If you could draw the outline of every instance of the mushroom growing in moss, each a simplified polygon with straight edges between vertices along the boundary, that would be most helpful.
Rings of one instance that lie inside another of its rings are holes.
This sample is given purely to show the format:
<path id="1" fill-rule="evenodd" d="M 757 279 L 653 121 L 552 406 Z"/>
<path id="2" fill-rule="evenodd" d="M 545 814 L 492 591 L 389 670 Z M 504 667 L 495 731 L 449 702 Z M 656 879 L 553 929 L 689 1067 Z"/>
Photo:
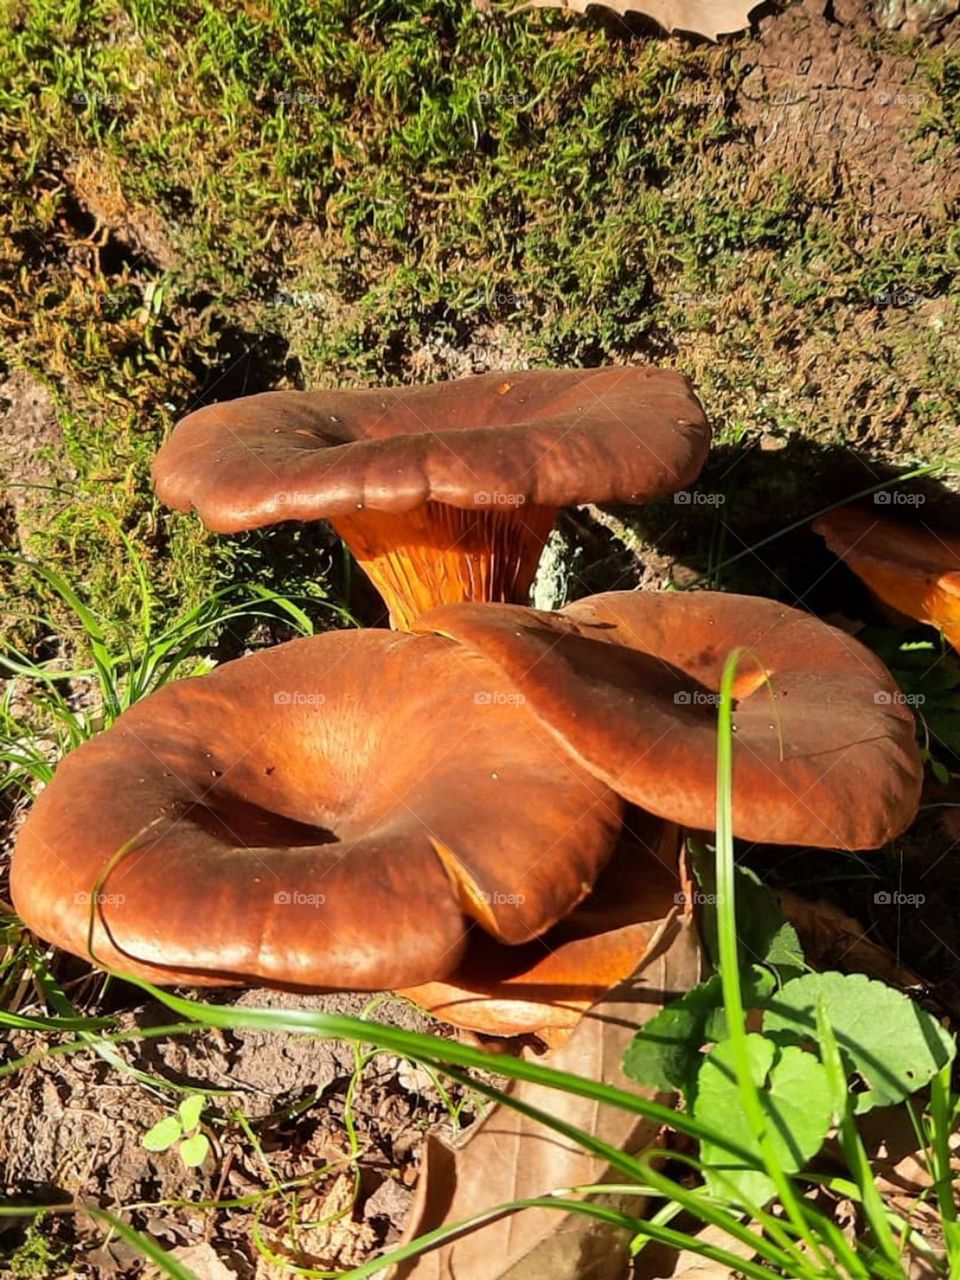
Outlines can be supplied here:
<path id="1" fill-rule="evenodd" d="M 838 509 L 819 518 L 812 528 L 823 537 L 828 547 L 856 573 L 883 603 L 910 618 L 938 628 L 954 648 L 960 649 L 960 539 L 896 521 L 852 506 Z"/>
<path id="2" fill-rule="evenodd" d="M 664 924 L 678 901 L 677 861 L 681 834 L 676 826 L 635 809 L 617 849 L 586 899 L 539 939 L 519 947 L 504 947 L 486 934 L 474 930 L 457 971 L 447 979 L 400 991 L 447 1023 L 476 1032 L 497 1036 L 535 1035 L 553 1048 L 564 1042 L 590 1007 L 636 970 L 662 933 Z"/>
<path id="3" fill-rule="evenodd" d="M 442 638 L 374 631 L 331 633 L 296 641 L 225 664 L 210 674 L 169 684 L 124 713 L 111 728 L 67 756 L 33 808 L 18 838 L 10 876 L 13 901 L 24 922 L 39 936 L 79 956 L 89 956 L 87 934 L 94 897 L 96 959 L 106 966 L 161 982 L 256 982 L 282 987 L 380 989 L 439 980 L 455 971 L 474 927 L 508 944 L 522 944 L 546 932 L 587 895 L 619 838 L 623 803 L 559 748 L 488 664 Z"/>
<path id="4" fill-rule="evenodd" d="M 766 599 L 693 590 L 682 593 L 615 592 L 589 597 L 552 614 L 506 605 L 447 605 L 422 616 L 416 628 L 451 637 L 494 664 L 524 698 L 526 706 L 577 761 L 635 805 L 692 829 L 713 828 L 716 797 L 716 709 L 723 665 L 733 649 L 746 648 L 735 682 L 733 809 L 735 834 L 752 841 L 850 849 L 876 848 L 905 829 L 918 809 L 922 772 L 914 719 L 885 666 L 857 640 L 810 615 Z"/>
<path id="5" fill-rule="evenodd" d="M 393 626 L 407 630 L 425 609 L 439 604 L 481 600 L 524 603 L 558 508 L 582 502 L 643 502 L 693 483 L 705 460 L 711 434 L 699 404 L 682 374 L 649 367 L 495 373 L 427 386 L 366 390 L 267 393 L 204 407 L 181 421 L 155 458 L 154 479 L 159 499 L 177 510 L 195 509 L 208 528 L 224 533 L 260 528 L 282 521 L 327 519 L 350 548 L 387 603 Z"/>

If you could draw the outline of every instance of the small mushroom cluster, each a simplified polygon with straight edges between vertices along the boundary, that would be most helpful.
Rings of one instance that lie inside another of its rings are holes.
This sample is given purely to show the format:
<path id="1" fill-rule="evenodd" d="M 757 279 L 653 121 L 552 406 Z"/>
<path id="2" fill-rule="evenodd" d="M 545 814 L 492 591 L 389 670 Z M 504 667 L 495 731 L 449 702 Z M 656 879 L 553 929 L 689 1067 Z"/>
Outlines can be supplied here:
<path id="1" fill-rule="evenodd" d="M 10 880 L 16 909 L 38 936 L 88 957 L 92 894 L 96 962 L 161 983 L 261 983 L 289 989 L 400 989 L 451 1022 L 482 1031 L 561 1038 L 588 1006 L 637 967 L 675 901 L 680 828 L 710 829 L 715 808 L 716 706 L 724 660 L 735 646 L 748 649 L 735 688 L 734 832 L 749 841 L 852 849 L 875 848 L 905 829 L 918 807 L 921 770 L 912 717 L 884 666 L 851 636 L 771 600 L 708 592 L 599 594 L 549 614 L 521 604 L 557 508 L 590 499 L 644 500 L 690 483 L 703 463 L 710 432 L 685 379 L 654 369 L 604 369 L 487 376 L 417 390 L 270 394 L 209 407 L 183 420 L 159 454 L 154 475 L 161 498 L 177 508 L 195 507 L 210 528 L 237 531 L 285 518 L 330 518 L 385 595 L 396 629 L 332 632 L 267 649 L 158 690 L 64 760 L 22 827 Z"/>

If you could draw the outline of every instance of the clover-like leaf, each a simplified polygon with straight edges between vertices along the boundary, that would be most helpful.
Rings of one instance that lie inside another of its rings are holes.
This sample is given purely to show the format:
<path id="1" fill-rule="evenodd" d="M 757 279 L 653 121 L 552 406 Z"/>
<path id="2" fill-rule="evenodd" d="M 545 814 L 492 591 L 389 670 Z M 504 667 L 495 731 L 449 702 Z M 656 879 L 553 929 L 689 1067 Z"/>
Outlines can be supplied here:
<path id="1" fill-rule="evenodd" d="M 141 1141 L 144 1148 L 149 1151 L 160 1152 L 167 1150 L 175 1144 L 182 1135 L 182 1128 L 180 1120 L 176 1115 L 165 1117 L 151 1127 L 143 1137 Z"/>
<path id="2" fill-rule="evenodd" d="M 805 975 L 787 982 L 771 1001 L 764 1016 L 764 1033 L 782 1043 L 816 1041 L 816 1006 L 821 1002 L 836 1039 L 848 1075 L 857 1074 L 868 1088 L 856 1095 L 855 1110 L 859 1115 L 875 1107 L 898 1103 L 925 1085 L 955 1056 L 956 1043 L 938 1021 L 902 993 L 865 975 L 830 972 Z"/>
<path id="3" fill-rule="evenodd" d="M 210 1148 L 209 1139 L 203 1134 L 198 1132 L 189 1137 L 184 1139 L 179 1148 L 179 1152 L 184 1164 L 188 1167 L 192 1168 L 200 1166 L 205 1160 Z"/>
<path id="4" fill-rule="evenodd" d="M 753 964 L 770 966 L 784 982 L 802 972 L 805 966 L 803 951 L 795 928 L 786 918 L 775 895 L 750 868 L 738 866 L 735 871 L 736 916 L 742 968 Z M 715 960 L 718 956 L 716 907 L 709 902 L 702 913 L 702 927 L 708 952 Z M 695 868 L 704 892 L 710 897 L 716 896 L 715 872 L 712 857 L 700 854 L 696 859 Z"/>
<path id="5" fill-rule="evenodd" d="M 686 1095 L 692 1089 L 703 1057 L 702 1051 L 705 1044 L 724 1039 L 727 1033 L 720 976 L 716 975 L 701 983 L 657 1013 L 634 1037 L 624 1056 L 623 1071 L 634 1081 L 660 1089 L 683 1091 Z M 742 996 L 745 1008 L 761 1007 L 775 990 L 776 981 L 769 970 L 755 966 L 742 975 Z"/>
<path id="6" fill-rule="evenodd" d="M 768 1134 L 778 1166 L 787 1174 L 800 1171 L 822 1146 L 831 1126 L 831 1099 L 827 1071 L 814 1055 L 792 1045 L 780 1048 L 760 1035 L 750 1034 L 747 1040 L 751 1071 L 768 1124 Z M 721 1131 L 731 1141 L 756 1158 L 758 1168 L 708 1140 L 701 1141 L 700 1155 L 708 1188 L 717 1197 L 730 1201 L 744 1200 L 763 1205 L 775 1194 L 775 1183 L 762 1168 L 761 1151 L 741 1102 L 731 1043 L 725 1040 L 703 1059 L 698 1075 L 691 1113 L 702 1122 Z"/>
<path id="7" fill-rule="evenodd" d="M 178 1111 L 184 1134 L 189 1134 L 198 1127 L 205 1101 L 204 1094 L 190 1094 L 179 1104 Z"/>

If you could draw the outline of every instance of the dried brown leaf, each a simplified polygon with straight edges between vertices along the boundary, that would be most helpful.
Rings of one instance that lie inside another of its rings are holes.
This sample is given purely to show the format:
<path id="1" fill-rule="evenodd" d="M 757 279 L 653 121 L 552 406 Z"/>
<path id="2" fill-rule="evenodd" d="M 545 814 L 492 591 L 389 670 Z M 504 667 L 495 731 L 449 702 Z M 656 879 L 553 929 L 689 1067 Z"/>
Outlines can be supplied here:
<path id="1" fill-rule="evenodd" d="M 455 1148 L 433 1138 L 428 1145 L 414 1208 L 404 1239 L 410 1240 L 440 1226 L 466 1220 L 495 1205 L 572 1186 L 609 1180 L 610 1167 L 515 1111 L 500 1104 Z M 471 1231 L 399 1268 L 395 1280 L 543 1280 L 616 1280 L 626 1269 L 628 1240 L 623 1232 L 575 1213 L 535 1209 L 511 1214 Z M 689 989 L 700 977 L 700 949 L 692 926 L 677 916 L 668 920 L 659 944 L 651 948 L 638 970 L 585 1016 L 566 1045 L 540 1060 L 546 1065 L 637 1091 L 621 1072 L 623 1053 L 634 1033 L 669 1001 Z M 513 1096 L 625 1150 L 636 1151 L 656 1141 L 659 1127 L 639 1117 L 555 1090 L 523 1082 L 513 1088 Z M 639 1214 L 643 1206 L 638 1197 L 609 1198 Z"/>
<path id="2" fill-rule="evenodd" d="M 739 32 L 749 26 L 749 16 L 760 0 L 603 0 L 603 6 L 618 14 L 637 13 L 651 19 L 670 33 L 684 31 L 715 40 L 721 35 Z M 554 7 L 585 13 L 590 5 L 599 0 L 529 0 L 518 9 Z"/>
<path id="3" fill-rule="evenodd" d="M 783 912 L 797 931 L 807 959 L 813 968 L 820 970 L 839 969 L 845 972 L 861 973 L 902 990 L 907 990 L 923 985 L 917 974 L 900 964 L 888 949 L 870 940 L 865 929 L 858 921 L 830 903 L 809 901 L 789 891 L 779 890 L 778 895 Z"/>

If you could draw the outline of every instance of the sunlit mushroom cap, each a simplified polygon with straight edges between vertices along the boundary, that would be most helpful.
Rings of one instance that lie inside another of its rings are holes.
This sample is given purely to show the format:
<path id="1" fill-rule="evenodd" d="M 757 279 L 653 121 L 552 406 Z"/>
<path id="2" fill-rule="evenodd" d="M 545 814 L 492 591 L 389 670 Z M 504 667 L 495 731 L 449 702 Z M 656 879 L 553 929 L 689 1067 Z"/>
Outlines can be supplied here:
<path id="1" fill-rule="evenodd" d="M 558 747 L 487 662 L 442 639 L 371 631 L 332 633 L 297 641 L 226 664 L 210 674 L 166 686 L 122 715 L 112 728 L 67 756 L 27 819 L 14 854 L 11 887 L 17 912 L 40 937 L 86 956 L 90 895 L 96 893 L 95 953 L 100 963 L 159 981 L 255 981 L 296 988 L 386 988 L 443 978 L 460 963 L 468 932 L 477 925 L 506 943 L 523 943 L 544 932 L 588 893 L 619 835 L 623 803 Z"/>
<path id="2" fill-rule="evenodd" d="M 521 947 L 504 947 L 484 933 L 473 931 L 461 966 L 450 978 L 401 992 L 445 1021 L 476 1032 L 499 1036 L 535 1034 L 553 1046 L 563 1042 L 586 1010 L 637 969 L 661 933 L 666 919 L 677 907 L 679 884 L 677 872 L 679 828 L 638 810 L 631 813 L 630 827 L 587 898 L 543 936 Z"/>
<path id="3" fill-rule="evenodd" d="M 834 553 L 844 561 L 870 588 L 881 601 L 908 617 L 938 627 L 954 647 L 960 648 L 960 539 L 896 521 L 856 507 L 844 507 L 821 517 L 812 525 Z"/>
<path id="4" fill-rule="evenodd" d="M 707 452 L 710 433 L 699 404 L 682 374 L 649 367 L 495 373 L 426 386 L 364 390 L 271 392 L 204 407 L 181 421 L 156 458 L 153 475 L 160 500 L 181 511 L 195 508 L 206 525 L 219 532 L 235 532 L 281 521 L 326 518 L 365 509 L 402 514 L 432 501 L 460 508 L 482 508 L 499 501 L 517 506 L 556 507 L 585 501 L 644 500 L 679 489 L 696 479 Z"/>
<path id="5" fill-rule="evenodd" d="M 916 812 L 922 775 L 913 716 L 884 665 L 853 638 L 811 616 L 769 600 L 710 592 L 622 593 L 595 595 L 552 614 L 510 606 L 448 605 L 425 614 L 416 626 L 456 639 L 496 664 L 526 700 L 526 705 L 577 760 L 629 800 L 654 813 L 691 828 L 713 828 L 716 796 L 718 690 L 725 661 L 734 648 L 747 647 L 735 683 L 733 812 L 735 833 L 752 841 L 843 848 L 875 848 L 904 829 Z"/>

